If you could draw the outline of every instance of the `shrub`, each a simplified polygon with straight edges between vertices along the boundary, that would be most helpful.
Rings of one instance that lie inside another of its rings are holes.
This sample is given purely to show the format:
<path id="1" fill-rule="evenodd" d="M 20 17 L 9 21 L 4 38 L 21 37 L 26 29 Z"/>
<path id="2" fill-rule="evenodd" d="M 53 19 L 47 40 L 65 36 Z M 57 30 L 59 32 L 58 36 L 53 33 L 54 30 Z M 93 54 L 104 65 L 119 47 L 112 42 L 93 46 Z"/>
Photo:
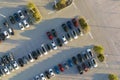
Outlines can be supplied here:
<path id="1" fill-rule="evenodd" d="M 103 54 L 104 52 L 104 48 L 102 46 L 96 45 L 93 47 L 93 49 L 95 52 L 95 53 L 99 54 Z"/>
<path id="2" fill-rule="evenodd" d="M 109 74 L 108 77 L 109 80 L 118 80 L 118 76 L 114 74 Z"/>
<path id="3" fill-rule="evenodd" d="M 99 61 L 102 62 L 106 59 L 105 58 L 103 54 L 98 54 L 97 56 Z"/>

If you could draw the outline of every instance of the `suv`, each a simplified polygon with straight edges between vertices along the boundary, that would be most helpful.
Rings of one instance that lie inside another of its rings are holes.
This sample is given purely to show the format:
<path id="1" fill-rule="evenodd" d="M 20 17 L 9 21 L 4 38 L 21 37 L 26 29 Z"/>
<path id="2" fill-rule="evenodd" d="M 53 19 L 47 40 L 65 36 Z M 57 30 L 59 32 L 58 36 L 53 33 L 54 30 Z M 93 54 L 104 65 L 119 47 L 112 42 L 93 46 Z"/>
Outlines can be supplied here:
<path id="1" fill-rule="evenodd" d="M 69 31 L 67 30 L 69 30 L 67 25 L 65 23 L 61 25 L 64 31 L 67 32 Z"/>

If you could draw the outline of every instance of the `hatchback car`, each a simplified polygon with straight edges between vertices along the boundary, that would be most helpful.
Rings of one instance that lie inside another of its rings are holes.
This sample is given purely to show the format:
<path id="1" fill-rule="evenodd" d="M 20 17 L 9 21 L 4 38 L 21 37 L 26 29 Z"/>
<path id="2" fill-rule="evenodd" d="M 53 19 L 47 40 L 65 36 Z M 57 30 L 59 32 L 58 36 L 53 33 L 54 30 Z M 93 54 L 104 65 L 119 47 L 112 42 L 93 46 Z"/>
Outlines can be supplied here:
<path id="1" fill-rule="evenodd" d="M 9 19 L 12 24 L 15 24 L 15 20 L 13 16 L 9 16 Z"/>
<path id="2" fill-rule="evenodd" d="M 19 9 L 18 14 L 22 20 L 23 19 L 25 18 L 25 17 L 21 9 L 20 11 Z"/>
<path id="3" fill-rule="evenodd" d="M 67 32 L 69 31 L 67 30 L 69 30 L 67 25 L 65 23 L 61 25 L 64 31 Z"/>
<path id="4" fill-rule="evenodd" d="M 52 40 L 53 38 L 52 34 L 49 32 L 46 33 L 49 39 Z"/>
<path id="5" fill-rule="evenodd" d="M 57 48 L 57 46 L 55 42 L 53 40 L 51 43 L 53 49 L 56 50 Z"/>

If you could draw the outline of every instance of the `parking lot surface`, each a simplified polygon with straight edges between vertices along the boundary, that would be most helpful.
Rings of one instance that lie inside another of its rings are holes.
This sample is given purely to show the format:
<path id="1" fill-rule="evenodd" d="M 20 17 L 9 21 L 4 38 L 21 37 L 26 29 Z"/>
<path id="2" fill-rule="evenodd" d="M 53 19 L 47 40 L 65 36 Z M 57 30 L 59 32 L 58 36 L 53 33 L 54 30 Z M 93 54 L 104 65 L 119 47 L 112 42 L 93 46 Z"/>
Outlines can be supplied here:
<path id="1" fill-rule="evenodd" d="M 105 63 L 102 63 L 98 62 L 98 67 L 91 70 L 87 72 L 82 75 L 79 74 L 75 66 L 72 68 L 58 75 L 57 75 L 53 78 L 50 80 L 107 80 L 107 74 L 110 73 L 116 73 L 119 77 L 120 78 L 120 58 L 119 60 L 120 55 L 119 53 L 120 45 L 119 40 L 120 42 L 120 29 L 119 25 L 120 9 L 119 5 L 120 1 L 118 0 L 74 0 L 73 4 L 70 6 L 58 12 L 55 12 L 52 8 L 53 0 L 34 0 L 35 3 L 38 7 L 43 17 L 43 19 L 40 23 L 30 27 L 29 29 L 22 31 L 19 30 L 17 26 L 19 26 L 17 24 L 13 26 L 14 25 L 10 25 L 15 29 L 15 36 L 12 36 L 11 38 L 0 44 L 0 57 L 8 52 L 13 52 L 16 58 L 22 57 L 22 56 L 27 54 L 31 51 L 36 49 L 40 47 L 42 43 L 46 43 L 50 42 L 47 37 L 46 34 L 47 31 L 54 28 L 58 33 L 60 37 L 64 33 L 61 27 L 61 24 L 77 16 L 84 16 L 87 20 L 87 21 L 91 28 L 91 32 L 87 35 L 84 35 L 84 36 L 70 42 L 66 45 L 54 51 L 48 53 L 48 55 L 42 57 L 38 60 L 34 62 L 29 64 L 22 68 L 13 72 L 9 75 L 5 76 L 3 76 L 3 80 L 32 80 L 33 77 L 38 74 L 41 73 L 47 69 L 48 69 L 59 63 L 61 63 L 75 55 L 86 48 L 89 47 L 94 44 L 99 44 L 104 46 L 105 50 L 106 59 Z M 7 17 L 23 7 L 28 2 L 25 0 L 0 0 L 0 24 L 2 24 L 2 20 L 6 19 Z"/>

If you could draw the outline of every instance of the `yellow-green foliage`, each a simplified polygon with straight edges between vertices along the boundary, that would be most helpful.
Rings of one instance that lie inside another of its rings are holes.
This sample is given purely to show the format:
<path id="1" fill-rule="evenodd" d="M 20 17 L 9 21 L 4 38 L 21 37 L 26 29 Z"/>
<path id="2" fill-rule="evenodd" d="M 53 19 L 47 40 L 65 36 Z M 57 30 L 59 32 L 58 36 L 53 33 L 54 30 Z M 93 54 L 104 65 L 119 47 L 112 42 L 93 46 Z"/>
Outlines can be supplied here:
<path id="1" fill-rule="evenodd" d="M 95 53 L 99 54 L 103 54 L 104 52 L 104 50 L 103 46 L 95 45 L 93 48 L 93 49 L 95 52 Z"/>
<path id="2" fill-rule="evenodd" d="M 102 62 L 105 60 L 104 54 L 98 54 L 97 56 L 99 61 Z"/>
<path id="3" fill-rule="evenodd" d="M 118 76 L 114 74 L 109 74 L 108 77 L 109 80 L 118 80 Z"/>

